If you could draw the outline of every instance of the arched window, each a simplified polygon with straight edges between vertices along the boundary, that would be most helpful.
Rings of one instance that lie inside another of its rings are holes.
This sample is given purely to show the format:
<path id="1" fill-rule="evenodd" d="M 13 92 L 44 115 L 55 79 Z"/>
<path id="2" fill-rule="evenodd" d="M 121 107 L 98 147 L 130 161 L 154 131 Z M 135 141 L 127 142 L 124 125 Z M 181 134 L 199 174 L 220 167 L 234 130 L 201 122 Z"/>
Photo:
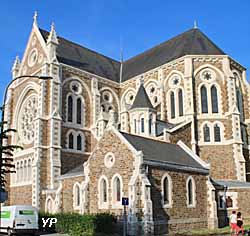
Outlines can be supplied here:
<path id="1" fill-rule="evenodd" d="M 237 104 L 238 109 L 241 114 L 242 114 L 243 108 L 243 104 L 241 92 L 239 88 L 236 89 Z"/>
<path id="2" fill-rule="evenodd" d="M 23 182 L 24 178 L 24 170 L 23 161 L 21 161 L 20 164 L 20 182 Z"/>
<path id="3" fill-rule="evenodd" d="M 210 142 L 210 129 L 208 125 L 206 123 L 203 128 L 204 140 L 204 142 Z"/>
<path id="4" fill-rule="evenodd" d="M 74 149 L 74 137 L 73 133 L 70 133 L 68 139 L 68 145 L 69 149 Z"/>
<path id="5" fill-rule="evenodd" d="M 18 161 L 16 164 L 16 168 L 15 181 L 17 184 L 20 180 L 20 164 Z"/>
<path id="6" fill-rule="evenodd" d="M 150 114 L 149 121 L 149 134 L 153 133 L 152 132 L 152 114 Z"/>
<path id="7" fill-rule="evenodd" d="M 180 89 L 179 88 L 178 95 L 179 109 L 179 116 L 183 116 L 183 91 Z"/>
<path id="8" fill-rule="evenodd" d="M 32 176 L 32 162 L 29 158 L 28 163 L 28 174 L 29 178 L 32 178 L 31 174 Z"/>
<path id="9" fill-rule="evenodd" d="M 74 206 L 75 207 L 79 207 L 80 205 L 81 193 L 80 186 L 77 182 L 74 186 L 73 198 Z"/>
<path id="10" fill-rule="evenodd" d="M 190 206 L 194 206 L 195 204 L 195 184 L 193 178 L 190 177 L 187 181 L 187 205 Z"/>
<path id="11" fill-rule="evenodd" d="M 108 199 L 106 198 L 108 198 L 107 191 L 107 183 L 106 179 L 103 178 L 101 181 L 101 189 L 100 187 L 101 193 L 100 192 L 101 196 L 101 203 L 107 203 Z"/>
<path id="12" fill-rule="evenodd" d="M 203 85 L 201 88 L 201 109 L 202 113 L 208 113 L 208 107 L 207 94 L 207 90 L 205 86 Z"/>
<path id="13" fill-rule="evenodd" d="M 28 171 L 27 160 L 25 160 L 24 163 L 24 174 L 23 181 L 26 182 L 28 180 L 29 176 L 28 175 Z"/>
<path id="14" fill-rule="evenodd" d="M 218 99 L 217 90 L 216 86 L 213 85 L 211 88 L 211 95 L 212 109 L 212 113 L 218 113 Z"/>
<path id="15" fill-rule="evenodd" d="M 171 110 L 171 118 L 175 118 L 175 96 L 173 91 L 171 91 L 170 96 Z"/>
<path id="16" fill-rule="evenodd" d="M 69 95 L 68 98 L 68 102 L 67 115 L 68 117 L 67 118 L 68 122 L 72 122 L 73 120 L 73 99 L 71 95 Z"/>
<path id="17" fill-rule="evenodd" d="M 171 180 L 169 176 L 165 176 L 164 178 L 163 176 L 162 185 L 162 195 L 163 205 L 170 205 L 171 203 Z"/>
<path id="18" fill-rule="evenodd" d="M 77 124 L 81 124 L 82 122 L 82 103 L 81 98 L 78 98 L 77 101 Z"/>
<path id="19" fill-rule="evenodd" d="M 119 178 L 117 177 L 115 177 L 114 182 L 114 198 L 115 202 L 120 202 L 121 200 L 121 182 Z"/>
<path id="20" fill-rule="evenodd" d="M 136 134 L 137 130 L 137 122 L 135 118 L 134 120 L 134 131 Z"/>
<path id="21" fill-rule="evenodd" d="M 54 209 L 53 210 L 54 206 L 54 203 L 51 197 L 50 197 L 46 199 L 46 205 L 45 203 L 46 207 L 45 205 L 45 211 L 49 213 L 53 213 Z"/>
<path id="22" fill-rule="evenodd" d="M 144 133 L 144 118 L 141 118 L 141 133 Z"/>
<path id="23" fill-rule="evenodd" d="M 77 150 L 80 150 L 81 152 L 82 148 L 82 136 L 79 134 L 78 133 L 77 140 Z"/>
<path id="24" fill-rule="evenodd" d="M 218 124 L 215 124 L 214 127 L 214 141 L 216 142 L 220 142 L 221 141 L 221 137 L 220 128 Z"/>

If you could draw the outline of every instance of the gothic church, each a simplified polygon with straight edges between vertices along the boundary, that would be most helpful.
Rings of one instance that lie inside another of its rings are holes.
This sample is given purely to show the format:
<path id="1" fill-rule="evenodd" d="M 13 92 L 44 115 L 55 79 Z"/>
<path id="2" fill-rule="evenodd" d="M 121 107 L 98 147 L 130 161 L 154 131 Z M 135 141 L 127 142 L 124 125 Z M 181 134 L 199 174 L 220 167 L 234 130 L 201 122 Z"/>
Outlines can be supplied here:
<path id="1" fill-rule="evenodd" d="M 14 158 L 16 173 L 10 175 L 8 188 L 9 196 L 7 204 L 29 204 L 47 212 L 74 212 L 85 213 L 108 212 L 115 214 L 120 221 L 122 213 L 121 197 L 129 197 L 128 215 L 129 235 L 138 235 L 139 230 L 148 235 L 158 235 L 185 229 L 198 228 L 214 228 L 225 224 L 227 214 L 234 209 L 243 213 L 245 220 L 250 222 L 250 162 L 249 158 L 250 110 L 250 87 L 246 79 L 246 69 L 214 44 L 208 37 L 197 28 L 191 29 L 167 41 L 125 61 L 120 62 L 100 54 L 57 35 L 53 23 L 49 32 L 38 27 L 37 20 L 35 16 L 33 25 L 22 60 L 16 59 L 12 69 L 13 79 L 21 75 L 49 75 L 54 79 L 46 81 L 35 78 L 23 78 L 12 83 L 9 89 L 5 110 L 7 125 L 19 131 L 10 137 L 9 143 L 22 145 L 24 149 L 15 153 Z"/>

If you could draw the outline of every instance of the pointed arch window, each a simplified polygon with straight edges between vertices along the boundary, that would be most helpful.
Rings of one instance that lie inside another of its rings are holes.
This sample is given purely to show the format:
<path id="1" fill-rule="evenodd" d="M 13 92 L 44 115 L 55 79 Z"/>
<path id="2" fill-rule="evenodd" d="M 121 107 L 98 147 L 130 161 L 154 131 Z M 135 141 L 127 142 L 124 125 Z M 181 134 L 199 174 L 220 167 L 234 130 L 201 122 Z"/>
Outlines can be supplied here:
<path id="1" fill-rule="evenodd" d="M 163 200 L 163 205 L 170 205 L 171 203 L 171 180 L 169 176 L 165 176 L 163 179 L 162 184 L 162 186 L 163 190 L 162 188 Z"/>
<path id="2" fill-rule="evenodd" d="M 183 116 L 183 109 L 184 111 L 183 106 L 183 93 L 182 89 L 179 89 L 178 94 L 179 109 L 179 116 Z"/>
<path id="3" fill-rule="evenodd" d="M 150 114 L 149 119 L 149 134 L 153 133 L 152 132 L 152 114 Z"/>
<path id="4" fill-rule="evenodd" d="M 141 133 L 144 133 L 145 129 L 144 128 L 144 118 L 141 118 Z"/>
<path id="5" fill-rule="evenodd" d="M 81 152 L 82 148 L 82 136 L 79 134 L 78 133 L 77 140 L 77 150 L 80 150 Z"/>
<path id="6" fill-rule="evenodd" d="M 81 98 L 78 98 L 77 101 L 77 124 L 81 124 L 82 122 L 82 103 Z"/>
<path id="7" fill-rule="evenodd" d="M 194 181 L 192 177 L 190 177 L 189 179 L 188 177 L 187 184 L 187 205 L 193 207 L 191 206 L 195 206 L 195 185 Z"/>
<path id="8" fill-rule="evenodd" d="M 220 142 L 221 141 L 221 137 L 220 126 L 217 124 L 215 124 L 214 127 L 214 141 L 216 142 Z"/>
<path id="9" fill-rule="evenodd" d="M 117 177 L 115 177 L 114 182 L 114 198 L 115 202 L 120 202 L 121 200 L 121 182 L 119 178 Z"/>
<path id="10" fill-rule="evenodd" d="M 217 90 L 216 86 L 213 85 L 211 88 L 211 97 L 212 109 L 212 113 L 218 113 L 218 97 Z"/>
<path id="11" fill-rule="evenodd" d="M 107 183 L 106 179 L 103 178 L 101 181 L 101 202 L 103 203 L 107 203 Z"/>
<path id="12" fill-rule="evenodd" d="M 208 113 L 208 107 L 207 94 L 207 90 L 205 86 L 203 85 L 201 88 L 201 107 L 202 113 Z"/>
<path id="13" fill-rule="evenodd" d="M 242 104 L 243 105 L 241 92 L 239 88 L 236 89 L 237 104 L 238 109 L 241 114 L 243 110 Z"/>
<path id="14" fill-rule="evenodd" d="M 80 186 L 79 183 L 77 183 L 74 185 L 73 200 L 75 209 L 76 208 L 80 206 L 81 194 Z"/>
<path id="15" fill-rule="evenodd" d="M 208 125 L 206 123 L 203 128 L 204 138 L 204 142 L 210 142 L 210 129 Z"/>
<path id="16" fill-rule="evenodd" d="M 175 118 L 175 96 L 173 91 L 171 91 L 170 94 L 170 99 L 171 113 L 171 117 L 172 119 Z"/>
<path id="17" fill-rule="evenodd" d="M 69 150 L 70 149 L 74 149 L 74 136 L 72 132 L 69 134 L 68 141 Z"/>
<path id="18" fill-rule="evenodd" d="M 68 105 L 67 114 L 68 122 L 72 122 L 73 120 L 73 99 L 71 95 L 69 95 L 68 98 Z"/>

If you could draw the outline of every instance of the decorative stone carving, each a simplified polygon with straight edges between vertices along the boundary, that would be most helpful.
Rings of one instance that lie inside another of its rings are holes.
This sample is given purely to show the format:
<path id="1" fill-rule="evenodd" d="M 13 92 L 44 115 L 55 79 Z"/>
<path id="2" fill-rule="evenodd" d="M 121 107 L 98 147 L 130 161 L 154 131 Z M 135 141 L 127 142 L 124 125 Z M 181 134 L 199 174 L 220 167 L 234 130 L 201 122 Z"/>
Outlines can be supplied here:
<path id="1" fill-rule="evenodd" d="M 19 114 L 18 127 L 19 134 L 22 141 L 26 144 L 32 143 L 34 141 L 35 127 L 35 119 L 37 115 L 38 111 L 37 106 L 38 108 L 38 103 L 37 96 L 35 95 L 31 95 L 25 100 L 22 106 Z"/>

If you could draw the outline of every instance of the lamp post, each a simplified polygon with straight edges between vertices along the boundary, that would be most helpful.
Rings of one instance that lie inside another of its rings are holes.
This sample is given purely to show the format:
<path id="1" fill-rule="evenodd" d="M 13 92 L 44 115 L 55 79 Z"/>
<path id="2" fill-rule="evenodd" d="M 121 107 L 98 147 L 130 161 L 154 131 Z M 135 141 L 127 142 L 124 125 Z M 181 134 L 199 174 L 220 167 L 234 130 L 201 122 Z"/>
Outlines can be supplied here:
<path id="1" fill-rule="evenodd" d="M 40 80 L 50 80 L 54 78 L 50 76 L 39 75 L 41 76 L 35 75 L 34 76 L 28 75 L 22 75 L 13 79 L 7 86 L 5 90 L 4 96 L 3 99 L 2 113 L 1 120 L 2 124 L 0 134 L 0 144 L 2 148 L 3 146 L 3 139 L 2 135 L 4 131 L 4 123 L 3 125 L 4 120 L 5 110 L 5 106 L 7 95 L 8 90 L 11 84 L 15 81 L 19 79 L 28 78 L 36 78 Z M 0 176 L 2 173 L 2 165 L 3 167 L 2 158 L 2 152 L 0 152 Z M 2 182 L 0 182 L 0 195 L 2 191 L 3 193 L 3 189 Z"/>

